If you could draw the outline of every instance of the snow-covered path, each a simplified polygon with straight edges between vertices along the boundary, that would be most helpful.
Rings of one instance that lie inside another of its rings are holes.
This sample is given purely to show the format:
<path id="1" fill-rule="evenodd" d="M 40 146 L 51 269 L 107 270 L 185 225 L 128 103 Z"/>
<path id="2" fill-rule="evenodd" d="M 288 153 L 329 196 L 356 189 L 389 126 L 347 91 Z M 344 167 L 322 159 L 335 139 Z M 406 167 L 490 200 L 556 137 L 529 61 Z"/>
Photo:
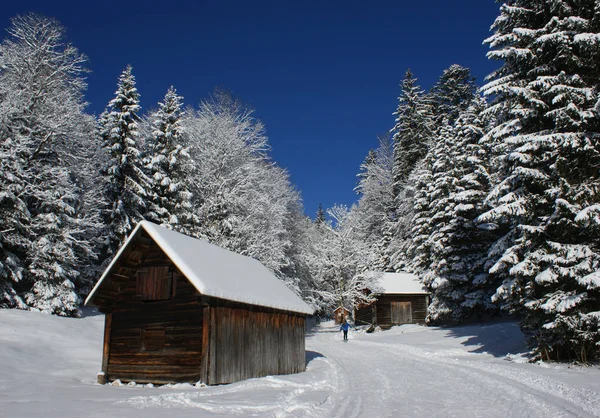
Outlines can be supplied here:
<path id="1" fill-rule="evenodd" d="M 372 334 L 350 331 L 350 342 L 342 343 L 341 334 L 333 324 L 327 323 L 312 330 L 307 337 L 307 371 L 296 375 L 274 376 L 215 387 L 194 387 L 190 385 L 151 388 L 142 386 L 124 387 L 95 385 L 95 375 L 100 366 L 103 316 L 95 315 L 82 319 L 61 318 L 29 312 L 0 310 L 0 416 L 31 417 L 200 417 L 208 416 L 313 417 L 600 417 L 600 369 L 596 367 L 570 367 L 566 365 L 528 364 L 518 355 L 505 355 L 522 351 L 522 336 L 515 324 L 507 323 L 440 329 L 407 325 Z"/>
<path id="2" fill-rule="evenodd" d="M 382 335 L 378 342 L 366 341 L 366 335 L 360 335 L 345 345 L 332 328 L 333 334 L 331 339 L 319 334 L 315 342 L 323 354 L 337 371 L 334 376 L 341 382 L 337 390 L 332 393 L 332 403 L 339 406 L 332 410 L 330 416 L 348 417 L 391 416 L 435 416 L 526 417 L 600 416 L 600 394 L 596 391 L 573 387 L 526 370 L 537 367 L 532 365 L 498 364 L 477 354 L 471 355 L 472 359 L 462 351 L 428 350 L 420 347 L 398 343 L 398 337 Z M 396 344 L 389 344 L 391 339 L 395 340 Z"/>

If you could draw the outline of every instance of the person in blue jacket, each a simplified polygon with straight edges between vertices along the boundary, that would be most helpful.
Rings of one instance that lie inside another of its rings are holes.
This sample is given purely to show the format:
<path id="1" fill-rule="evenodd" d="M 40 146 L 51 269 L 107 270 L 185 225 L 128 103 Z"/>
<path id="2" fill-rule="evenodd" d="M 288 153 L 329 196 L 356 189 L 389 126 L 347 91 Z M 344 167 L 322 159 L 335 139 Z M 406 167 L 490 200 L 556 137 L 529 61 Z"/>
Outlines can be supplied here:
<path id="1" fill-rule="evenodd" d="M 340 330 L 343 331 L 343 337 L 344 341 L 348 341 L 348 331 L 351 326 L 347 321 L 345 318 L 344 320 L 340 327 Z"/>

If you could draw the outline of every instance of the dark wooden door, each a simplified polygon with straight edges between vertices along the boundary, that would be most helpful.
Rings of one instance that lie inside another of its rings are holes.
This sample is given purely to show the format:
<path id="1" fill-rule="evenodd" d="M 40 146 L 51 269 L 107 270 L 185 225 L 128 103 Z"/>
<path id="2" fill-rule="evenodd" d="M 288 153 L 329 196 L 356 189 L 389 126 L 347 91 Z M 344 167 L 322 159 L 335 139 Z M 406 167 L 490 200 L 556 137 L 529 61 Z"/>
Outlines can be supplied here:
<path id="1" fill-rule="evenodd" d="M 399 324 L 412 323 L 412 311 L 411 302 L 394 302 L 394 300 L 391 304 L 391 322 L 394 324 Z"/>

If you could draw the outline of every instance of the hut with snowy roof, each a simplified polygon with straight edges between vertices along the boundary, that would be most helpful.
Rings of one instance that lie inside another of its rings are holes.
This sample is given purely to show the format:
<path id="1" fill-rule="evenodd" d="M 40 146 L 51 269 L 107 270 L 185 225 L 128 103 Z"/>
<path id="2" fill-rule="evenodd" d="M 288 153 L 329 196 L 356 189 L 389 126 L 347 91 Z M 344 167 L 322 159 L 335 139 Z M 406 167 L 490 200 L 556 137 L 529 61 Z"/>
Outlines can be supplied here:
<path id="1" fill-rule="evenodd" d="M 400 324 L 415 324 L 424 323 L 430 299 L 430 294 L 419 280 L 417 276 L 409 273 L 384 273 L 373 273 L 373 277 L 380 279 L 372 291 L 377 300 L 369 305 L 358 307 L 354 312 L 356 324 L 373 324 L 385 328 Z"/>
<path id="2" fill-rule="evenodd" d="M 336 324 L 340 324 L 346 320 L 347 320 L 351 312 L 348 308 L 342 306 L 338 306 L 333 312 L 334 322 Z"/>
<path id="3" fill-rule="evenodd" d="M 305 370 L 305 318 L 314 311 L 257 260 L 228 251 L 202 240 L 195 239 L 143 220 L 134 230 L 120 249 L 86 300 L 85 305 L 98 307 L 105 315 L 104 345 L 102 359 L 103 379 L 145 383 L 202 382 L 206 384 L 221 384 L 269 375 L 298 373 Z"/>

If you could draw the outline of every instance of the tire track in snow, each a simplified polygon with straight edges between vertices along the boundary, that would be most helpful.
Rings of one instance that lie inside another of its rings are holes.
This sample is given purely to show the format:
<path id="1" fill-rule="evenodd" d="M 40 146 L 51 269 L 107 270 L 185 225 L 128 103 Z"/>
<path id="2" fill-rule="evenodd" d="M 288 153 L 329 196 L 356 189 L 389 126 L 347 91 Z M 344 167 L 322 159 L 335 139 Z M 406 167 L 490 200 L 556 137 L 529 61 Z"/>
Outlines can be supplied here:
<path id="1" fill-rule="evenodd" d="M 478 361 L 453 357 L 457 351 L 431 351 L 406 344 L 365 341 L 364 336 L 355 339 L 353 334 L 348 344 L 343 343 L 339 334 L 332 328 L 324 328 L 307 338 L 307 349 L 320 353 L 308 363 L 307 372 L 297 375 L 271 376 L 218 387 L 205 388 L 199 391 L 188 391 L 130 398 L 123 402 L 139 408 L 139 416 L 152 415 L 156 407 L 165 412 L 172 411 L 178 416 L 204 416 L 209 415 L 283 417 L 435 417 L 462 416 L 477 417 L 589 417 L 600 416 L 600 396 L 597 392 L 568 386 L 528 371 L 501 364 Z"/>
<path id="2" fill-rule="evenodd" d="M 335 405 L 328 417 L 373 417 L 398 416 L 394 408 L 389 408 L 395 396 L 396 391 L 401 389 L 402 385 L 407 383 L 407 379 L 401 374 L 391 377 L 386 373 L 379 373 L 380 366 L 396 357 L 387 355 L 382 358 L 381 353 L 370 353 L 356 345 L 358 343 L 352 338 L 347 344 L 343 343 L 340 336 L 325 330 L 315 335 L 313 348 L 323 353 L 334 366 L 337 371 L 336 375 L 335 390 L 332 396 Z"/>
<path id="3" fill-rule="evenodd" d="M 406 344 L 397 344 L 391 345 L 374 342 L 358 341 L 362 345 L 375 347 L 402 356 L 412 355 L 425 363 L 429 362 L 444 367 L 451 367 L 458 373 L 473 373 L 491 382 L 495 380 L 500 386 L 505 386 L 507 390 L 517 396 L 521 392 L 528 394 L 532 405 L 551 405 L 568 416 L 587 417 L 600 417 L 600 393 L 581 388 L 575 388 L 559 382 L 522 370 L 504 367 L 496 364 L 482 363 L 451 357 L 443 352 L 429 352 Z M 535 398 L 541 400 L 536 402 Z"/>

